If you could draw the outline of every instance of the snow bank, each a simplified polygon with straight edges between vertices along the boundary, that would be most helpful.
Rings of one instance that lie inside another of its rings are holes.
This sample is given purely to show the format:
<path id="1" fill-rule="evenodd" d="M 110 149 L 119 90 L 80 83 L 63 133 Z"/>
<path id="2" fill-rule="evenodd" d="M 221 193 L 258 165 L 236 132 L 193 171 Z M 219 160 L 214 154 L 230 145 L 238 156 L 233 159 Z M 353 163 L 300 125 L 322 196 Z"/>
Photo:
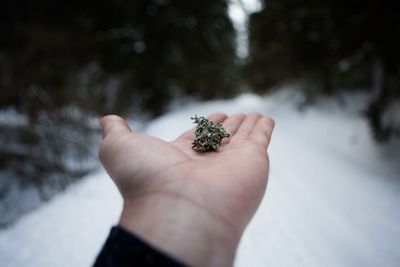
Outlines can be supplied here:
<path id="1" fill-rule="evenodd" d="M 110 226 L 116 223 L 121 209 L 122 201 L 119 196 L 117 190 L 103 171 L 91 175 L 75 184 L 37 210 L 25 216 L 13 226 L 0 232 L 0 262 L 3 267 L 33 266 L 37 267 L 90 266 L 108 233 Z"/>
<path id="2" fill-rule="evenodd" d="M 382 148 L 372 142 L 367 125 L 362 118 L 334 104 L 311 108 L 300 114 L 293 105 L 295 94 L 280 93 L 269 97 L 263 98 L 247 94 L 230 101 L 215 101 L 192 105 L 169 113 L 153 121 L 147 129 L 148 133 L 167 140 L 172 140 L 193 124 L 189 118 L 195 114 L 206 115 L 216 111 L 224 111 L 229 114 L 256 111 L 273 116 L 277 124 L 270 150 L 271 170 L 267 194 L 254 219 L 247 229 L 240 245 L 235 266 L 239 267 L 250 266 L 398 266 L 400 259 L 400 179 L 399 154 L 391 147 Z M 121 200 L 115 188 L 104 172 L 99 171 L 71 187 L 38 210 L 27 215 L 13 226 L 0 232 L 0 261 L 3 267 L 90 266 L 108 233 L 110 227 L 117 221 L 121 206 Z"/>

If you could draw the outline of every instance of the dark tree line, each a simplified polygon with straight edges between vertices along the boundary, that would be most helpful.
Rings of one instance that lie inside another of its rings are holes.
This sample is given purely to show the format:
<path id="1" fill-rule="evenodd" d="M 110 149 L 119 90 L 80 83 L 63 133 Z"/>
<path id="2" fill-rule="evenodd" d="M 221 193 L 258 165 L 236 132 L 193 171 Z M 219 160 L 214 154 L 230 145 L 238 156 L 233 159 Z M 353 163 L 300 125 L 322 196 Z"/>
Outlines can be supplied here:
<path id="1" fill-rule="evenodd" d="M 2 39 L 0 46 L 0 61 L 1 71 L 0 78 L 1 94 L 0 107 L 11 105 L 25 108 L 32 111 L 31 118 L 38 109 L 28 96 L 29 90 L 39 90 L 51 98 L 55 107 L 69 103 L 77 103 L 98 112 L 121 111 L 135 104 L 155 114 L 160 114 L 174 93 L 194 94 L 201 98 L 225 97 L 235 88 L 236 66 L 234 50 L 234 32 L 230 21 L 226 13 L 226 0 L 190 1 L 177 0 L 107 1 L 67 1 L 63 0 L 43 1 L 1 1 L 0 32 Z"/>
<path id="2" fill-rule="evenodd" d="M 342 90 L 357 89 L 371 90 L 372 97 L 369 107 L 366 113 L 377 139 L 382 140 L 387 139 L 392 134 L 400 134 L 400 129 L 383 124 L 383 118 L 386 106 L 395 98 L 400 98 L 400 5 L 398 1 L 390 0 L 369 0 L 365 1 L 357 0 L 344 1 L 338 0 L 321 1 L 313 0 L 264 0 L 264 10 L 251 16 L 250 23 L 250 54 L 244 71 L 247 79 L 252 87 L 262 91 L 278 84 L 289 80 L 301 82 L 309 97 L 319 93 L 332 94 Z"/>
<path id="3" fill-rule="evenodd" d="M 112 112 L 116 113 L 141 112 L 153 116 L 161 114 L 175 97 L 190 95 L 200 99 L 231 96 L 237 88 L 238 66 L 235 54 L 234 31 L 227 13 L 227 4 L 225 0 L 186 1 L 182 0 L 143 0 L 137 1 L 117 0 L 113 1 L 97 0 L 80 1 L 74 0 L 5 0 L 0 2 L 0 112 L 11 110 L 23 118 L 20 123 L 0 123 L 0 169 L 14 173 L 28 182 L 42 182 L 54 171 L 56 177 L 60 172 L 81 173 L 82 168 L 76 169 L 76 164 L 66 164 L 71 157 L 78 160 L 90 154 L 86 149 L 93 134 L 90 117 Z"/>

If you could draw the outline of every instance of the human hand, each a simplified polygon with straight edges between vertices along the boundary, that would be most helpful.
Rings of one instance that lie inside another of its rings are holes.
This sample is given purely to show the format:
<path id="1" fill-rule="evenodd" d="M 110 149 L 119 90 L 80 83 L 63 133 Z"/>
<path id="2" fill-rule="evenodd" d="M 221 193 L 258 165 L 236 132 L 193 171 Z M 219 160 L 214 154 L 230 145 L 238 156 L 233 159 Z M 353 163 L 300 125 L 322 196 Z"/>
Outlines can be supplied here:
<path id="1" fill-rule="evenodd" d="M 240 114 L 228 117 L 221 113 L 215 113 L 208 118 L 214 122 L 221 122 L 231 137 L 223 140 L 220 149 L 210 152 L 197 152 L 192 149 L 193 129 L 184 133 L 174 141 L 168 142 L 143 134 L 132 133 L 125 121 L 117 116 L 106 116 L 101 121 L 103 132 L 103 141 L 100 148 L 99 156 L 106 170 L 121 192 L 124 202 L 120 223 L 124 227 L 130 230 L 184 262 L 194 266 L 228 266 L 232 265 L 236 249 L 243 231 L 254 214 L 262 198 L 266 188 L 269 165 L 267 150 L 274 125 L 273 120 L 256 113 L 248 115 Z"/>

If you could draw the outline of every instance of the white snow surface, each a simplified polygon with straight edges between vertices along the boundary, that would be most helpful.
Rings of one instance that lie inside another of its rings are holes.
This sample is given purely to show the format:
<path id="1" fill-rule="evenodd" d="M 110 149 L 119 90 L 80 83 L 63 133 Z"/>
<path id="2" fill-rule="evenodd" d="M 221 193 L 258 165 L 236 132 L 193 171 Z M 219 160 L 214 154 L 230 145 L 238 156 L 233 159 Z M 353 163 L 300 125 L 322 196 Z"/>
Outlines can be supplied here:
<path id="1" fill-rule="evenodd" d="M 240 112 L 246 113 L 256 111 L 273 117 L 277 123 L 270 149 L 271 168 L 266 195 L 254 218 L 246 230 L 239 247 L 235 267 L 284 266 L 400 266 L 400 166 L 399 155 L 394 147 L 376 145 L 371 139 L 366 122 L 359 115 L 329 101 L 300 113 L 294 106 L 293 94 L 276 94 L 267 98 L 246 94 L 229 101 L 217 101 L 195 104 L 171 112 L 151 122 L 145 132 L 170 141 L 192 125 L 189 117 L 196 115 L 207 115 L 216 111 L 223 111 L 229 114 Z M 122 202 L 117 190 L 105 173 L 101 170 L 75 184 L 39 208 L 26 215 L 12 226 L 0 231 L 0 262 L 2 267 L 17 267 L 22 266 L 39 267 L 90 266 L 107 236 L 111 226 L 117 222 Z"/>

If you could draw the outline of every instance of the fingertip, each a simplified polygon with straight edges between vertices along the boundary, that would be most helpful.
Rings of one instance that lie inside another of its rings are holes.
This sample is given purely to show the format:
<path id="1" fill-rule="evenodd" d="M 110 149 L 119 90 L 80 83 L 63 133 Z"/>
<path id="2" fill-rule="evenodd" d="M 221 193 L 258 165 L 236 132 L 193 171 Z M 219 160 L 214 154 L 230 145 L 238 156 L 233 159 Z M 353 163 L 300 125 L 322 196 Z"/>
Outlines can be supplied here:
<path id="1" fill-rule="evenodd" d="M 266 117 L 265 117 L 267 121 L 267 122 L 270 126 L 271 130 L 270 131 L 270 136 L 271 136 L 274 130 L 276 123 L 274 119 L 272 117 L 268 116 Z"/>
<path id="2" fill-rule="evenodd" d="M 247 115 L 249 116 L 262 117 L 263 115 L 259 112 L 252 112 Z"/>
<path id="3" fill-rule="evenodd" d="M 128 133 L 132 132 L 126 121 L 122 118 L 116 115 L 108 115 L 103 117 L 102 117 L 100 121 L 100 125 L 102 130 L 103 139 L 112 132 Z"/>
<path id="4" fill-rule="evenodd" d="M 271 117 L 267 116 L 263 116 L 259 121 L 259 126 L 260 124 L 261 128 L 266 130 L 266 133 L 270 136 L 272 133 L 275 126 L 275 120 Z"/>
<path id="5" fill-rule="evenodd" d="M 268 116 L 265 116 L 263 117 L 268 125 L 270 125 L 271 128 L 274 128 L 275 126 L 275 121 L 272 117 Z"/>
<path id="6" fill-rule="evenodd" d="M 218 112 L 214 113 L 209 116 L 208 117 L 209 120 L 215 123 L 221 122 L 222 123 L 227 117 L 227 115 L 225 113 L 221 112 Z"/>
<path id="7" fill-rule="evenodd" d="M 233 116 L 235 116 L 239 119 L 243 121 L 245 119 L 246 115 L 247 114 L 242 113 L 238 113 Z"/>
<path id="8" fill-rule="evenodd" d="M 275 123 L 274 119 L 268 116 L 262 116 L 257 122 L 257 123 L 249 136 L 249 138 L 264 146 L 265 146 L 267 149 L 271 140 L 272 134 L 274 127 Z"/>
<path id="9" fill-rule="evenodd" d="M 228 117 L 231 119 L 237 122 L 238 124 L 237 126 L 239 127 L 244 120 L 246 119 L 247 115 L 244 113 L 238 113 L 234 114 L 235 115 Z M 235 132 L 237 130 L 236 128 Z"/>
<path id="10" fill-rule="evenodd" d="M 268 116 L 264 116 L 261 120 L 262 120 L 263 124 L 266 125 L 266 133 L 265 133 L 268 139 L 267 144 L 268 147 L 271 140 L 273 131 L 275 127 L 275 121 L 272 117 Z"/>

